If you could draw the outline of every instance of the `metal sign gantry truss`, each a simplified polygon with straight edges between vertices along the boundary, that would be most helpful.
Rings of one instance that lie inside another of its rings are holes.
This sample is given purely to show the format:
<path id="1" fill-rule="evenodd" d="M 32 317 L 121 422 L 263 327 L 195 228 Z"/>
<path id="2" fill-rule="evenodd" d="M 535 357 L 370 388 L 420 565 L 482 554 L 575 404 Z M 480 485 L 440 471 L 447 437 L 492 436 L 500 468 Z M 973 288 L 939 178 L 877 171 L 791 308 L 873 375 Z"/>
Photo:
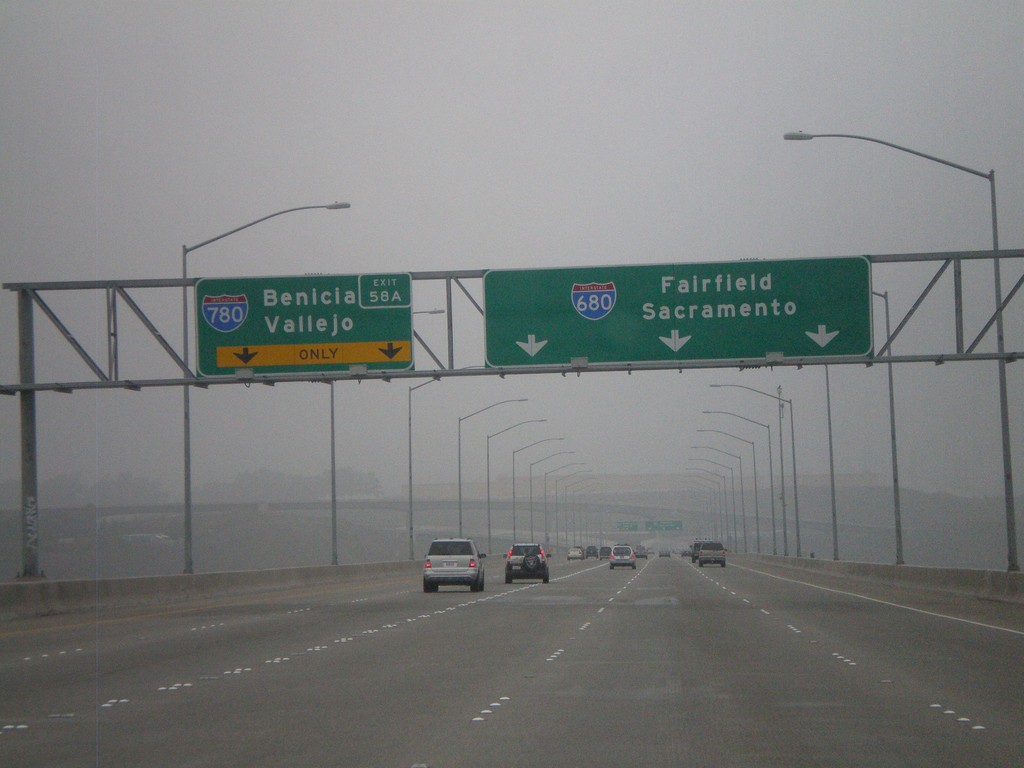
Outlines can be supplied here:
<path id="1" fill-rule="evenodd" d="M 466 285 L 469 281 L 482 282 L 485 270 L 412 272 L 413 281 L 443 282 L 446 296 L 447 341 L 444 360 L 429 346 L 413 324 L 413 337 L 435 366 L 391 371 L 352 366 L 348 371 L 262 374 L 241 368 L 237 375 L 202 379 L 189 367 L 187 349 L 179 354 L 131 294 L 152 289 L 188 290 L 199 278 L 10 283 L 1 286 L 18 295 L 19 381 L 0 384 L 0 394 L 20 396 L 22 463 L 23 576 L 38 576 L 36 487 L 36 394 L 43 391 L 69 393 L 78 390 L 113 389 L 138 390 L 155 387 L 205 387 L 229 384 L 354 381 L 506 375 L 590 373 L 597 372 L 730 368 L 891 363 L 932 363 L 994 361 L 999 363 L 1010 570 L 1017 570 L 1005 366 L 1024 355 L 1024 339 L 1004 340 L 1003 315 L 1024 284 L 1024 273 L 1003 293 L 1002 265 L 1019 266 L 1024 258 L 1024 249 L 873 255 L 866 256 L 871 265 L 937 263 L 936 271 L 908 311 L 876 349 L 867 356 L 786 357 L 770 354 L 762 358 L 618 363 L 593 363 L 578 357 L 567 364 L 506 367 L 485 367 L 483 359 L 468 367 L 455 368 L 455 329 L 453 319 L 453 287 L 459 289 L 474 310 L 483 316 L 486 310 Z M 949 348 L 936 351 L 894 355 L 891 344 L 906 328 L 930 294 L 951 270 L 954 325 Z M 42 296 L 48 292 L 104 291 L 106 310 L 106 338 L 105 365 L 101 365 Z M 120 373 L 120 322 L 119 307 L 126 306 L 181 375 L 123 378 Z M 39 308 L 90 371 L 93 378 L 61 381 L 36 381 L 34 309 Z M 965 338 L 962 265 L 987 260 L 993 264 L 994 309 L 969 343 Z M 995 350 L 983 351 L 977 349 L 995 327 Z"/>
<path id="2" fill-rule="evenodd" d="M 900 254 L 866 256 L 872 265 L 904 263 L 938 262 L 936 272 L 888 338 L 869 356 L 768 357 L 744 359 L 609 363 L 590 363 L 580 359 L 564 365 L 484 367 L 483 362 L 459 369 L 454 366 L 456 337 L 452 311 L 454 286 L 482 317 L 485 309 L 465 285 L 469 281 L 481 281 L 485 270 L 412 272 L 413 281 L 443 281 L 446 290 L 447 350 L 443 361 L 413 326 L 414 338 L 435 365 L 403 371 L 369 371 L 357 366 L 347 371 L 276 374 L 256 374 L 242 368 L 236 377 L 198 378 L 129 292 L 154 289 L 179 289 L 192 286 L 200 278 L 7 283 L 2 287 L 18 294 L 19 358 L 19 382 L 0 383 L 0 394 L 47 391 L 68 392 L 84 389 L 140 389 L 149 387 L 206 386 L 259 382 L 269 384 L 294 381 L 332 381 L 442 377 L 659 370 L 681 370 L 689 368 L 753 368 L 771 366 L 870 364 L 883 356 L 886 362 L 905 363 L 1001 360 L 1011 362 L 1024 355 L 1024 339 L 1012 341 L 1010 350 L 998 342 L 996 351 L 978 352 L 979 346 L 1024 285 L 1024 274 L 1004 294 L 997 288 L 998 305 L 970 343 L 965 338 L 961 265 L 967 261 L 990 260 L 996 263 L 1024 259 L 1024 249 L 1014 250 Z M 951 347 L 945 351 L 891 355 L 889 349 L 951 266 L 953 273 L 954 324 Z M 46 292 L 105 291 L 107 342 L 105 365 L 101 365 L 42 296 Z M 126 306 L 182 375 L 174 377 L 121 378 L 119 346 L 120 305 Z M 39 382 L 35 380 L 34 308 L 40 309 L 94 376 L 90 379 Z"/>

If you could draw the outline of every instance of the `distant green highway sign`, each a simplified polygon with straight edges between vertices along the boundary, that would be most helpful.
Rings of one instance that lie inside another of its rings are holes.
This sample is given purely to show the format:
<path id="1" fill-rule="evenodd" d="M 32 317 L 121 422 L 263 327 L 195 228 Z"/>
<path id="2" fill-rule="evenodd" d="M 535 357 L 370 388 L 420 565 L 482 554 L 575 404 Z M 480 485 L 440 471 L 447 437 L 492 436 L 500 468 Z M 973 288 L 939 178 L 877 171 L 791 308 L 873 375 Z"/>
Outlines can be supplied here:
<path id="1" fill-rule="evenodd" d="M 616 530 L 621 531 L 639 531 L 639 525 L 638 521 L 621 521 L 617 523 Z"/>
<path id="2" fill-rule="evenodd" d="M 484 277 L 486 362 L 489 367 L 568 365 L 577 357 L 595 363 L 666 362 L 688 360 L 763 359 L 767 357 L 866 356 L 872 353 L 871 292 L 870 262 L 862 257 L 837 258 L 488 271 Z"/>
<path id="3" fill-rule="evenodd" d="M 199 279 L 195 286 L 197 373 L 201 376 L 236 375 L 241 368 L 264 373 L 348 371 L 354 365 L 364 365 L 369 369 L 407 369 L 412 367 L 412 319 L 411 276 L 407 273 L 389 274 L 341 275 Z"/>
<path id="4" fill-rule="evenodd" d="M 667 521 L 645 521 L 645 531 L 679 531 L 683 530 L 683 525 L 681 520 Z"/>

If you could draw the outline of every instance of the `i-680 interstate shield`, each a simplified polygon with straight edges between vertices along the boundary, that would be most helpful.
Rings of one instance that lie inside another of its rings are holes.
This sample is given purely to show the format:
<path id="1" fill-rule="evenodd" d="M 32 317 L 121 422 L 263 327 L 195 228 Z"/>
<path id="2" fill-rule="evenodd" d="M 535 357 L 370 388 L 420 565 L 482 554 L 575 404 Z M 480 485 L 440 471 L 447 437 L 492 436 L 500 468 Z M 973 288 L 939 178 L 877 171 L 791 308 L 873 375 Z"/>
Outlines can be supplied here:
<path id="1" fill-rule="evenodd" d="M 592 363 L 666 362 L 688 360 L 744 360 L 783 357 L 866 356 L 872 351 L 870 262 L 862 257 L 838 258 L 488 271 L 484 276 L 486 360 L 489 367 L 566 365 L 581 357 Z"/>

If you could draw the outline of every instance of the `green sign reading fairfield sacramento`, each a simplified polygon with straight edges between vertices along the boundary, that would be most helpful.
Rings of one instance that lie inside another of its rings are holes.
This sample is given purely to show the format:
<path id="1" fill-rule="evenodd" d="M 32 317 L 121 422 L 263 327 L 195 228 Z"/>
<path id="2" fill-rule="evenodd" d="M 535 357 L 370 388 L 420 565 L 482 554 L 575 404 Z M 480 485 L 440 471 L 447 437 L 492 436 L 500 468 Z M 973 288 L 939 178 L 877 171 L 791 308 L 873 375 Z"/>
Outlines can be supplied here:
<path id="1" fill-rule="evenodd" d="M 870 262 L 864 257 L 837 258 L 488 271 L 484 277 L 486 360 L 489 367 L 567 365 L 579 357 L 595 363 L 664 362 L 691 360 L 746 360 L 779 357 L 866 356 L 872 353 L 871 290 Z"/>

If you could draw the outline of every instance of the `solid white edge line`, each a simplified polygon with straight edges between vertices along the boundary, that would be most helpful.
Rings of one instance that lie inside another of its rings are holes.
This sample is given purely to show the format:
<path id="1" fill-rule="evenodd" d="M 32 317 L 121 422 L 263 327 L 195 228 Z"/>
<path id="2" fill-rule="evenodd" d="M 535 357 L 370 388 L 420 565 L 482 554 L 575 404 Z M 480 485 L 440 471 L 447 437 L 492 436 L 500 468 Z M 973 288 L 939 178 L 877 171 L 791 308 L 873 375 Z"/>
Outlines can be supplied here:
<path id="1" fill-rule="evenodd" d="M 989 624 L 959 617 L 942 614 L 871 597 L 852 592 L 825 587 L 802 581 L 772 574 L 743 566 L 737 566 L 738 568 L 772 578 L 806 586 L 823 591 L 849 596 L 884 605 L 943 619 L 960 622 L 979 627 L 1001 631 L 1017 635 L 1024 636 L 1024 631 Z"/>

